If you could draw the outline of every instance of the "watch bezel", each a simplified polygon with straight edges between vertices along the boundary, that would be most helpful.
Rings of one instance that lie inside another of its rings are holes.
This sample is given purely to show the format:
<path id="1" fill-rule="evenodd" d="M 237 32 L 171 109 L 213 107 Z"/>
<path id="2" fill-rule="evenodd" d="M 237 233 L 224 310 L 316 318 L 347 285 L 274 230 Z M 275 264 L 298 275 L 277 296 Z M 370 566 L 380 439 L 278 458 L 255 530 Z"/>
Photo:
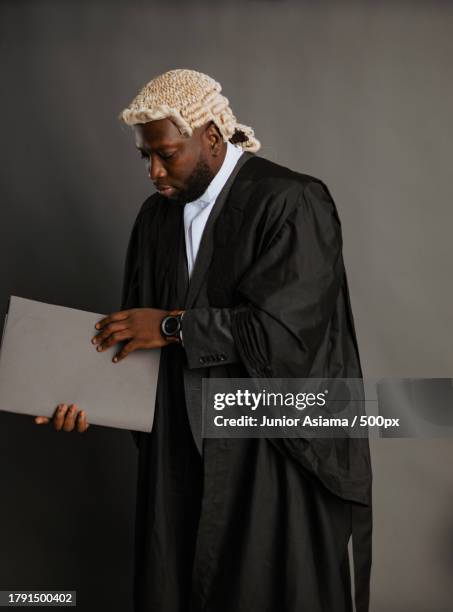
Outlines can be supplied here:
<path id="1" fill-rule="evenodd" d="M 181 330 L 181 317 L 182 319 L 181 313 L 177 315 L 168 315 L 163 318 L 161 322 L 160 327 L 162 335 L 166 338 L 179 338 L 179 333 Z M 176 329 L 170 333 L 166 330 L 166 326 L 170 320 L 176 320 Z"/>

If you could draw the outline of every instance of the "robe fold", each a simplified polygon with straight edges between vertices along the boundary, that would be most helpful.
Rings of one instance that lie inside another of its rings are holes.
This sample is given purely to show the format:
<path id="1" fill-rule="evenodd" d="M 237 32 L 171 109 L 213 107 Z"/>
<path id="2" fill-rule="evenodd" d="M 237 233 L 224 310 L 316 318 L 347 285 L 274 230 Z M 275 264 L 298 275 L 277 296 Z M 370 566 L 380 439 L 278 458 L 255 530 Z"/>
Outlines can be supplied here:
<path id="1" fill-rule="evenodd" d="M 356 612 L 368 611 L 371 552 L 371 466 L 367 439 L 201 439 L 201 380 L 208 377 L 361 378 L 362 374 L 342 253 L 341 227 L 334 201 L 325 183 L 314 177 L 292 171 L 251 153 L 244 153 L 217 199 L 206 225 L 190 282 L 188 278 L 184 239 L 183 206 L 156 193 L 145 201 L 135 221 L 128 248 L 123 287 L 122 308 L 146 307 L 186 310 L 183 320 L 183 344 L 162 348 L 154 426 L 151 434 L 133 433 L 139 452 L 136 535 L 135 610 L 143 612 L 351 612 L 352 604 L 347 544 L 353 534 Z"/>

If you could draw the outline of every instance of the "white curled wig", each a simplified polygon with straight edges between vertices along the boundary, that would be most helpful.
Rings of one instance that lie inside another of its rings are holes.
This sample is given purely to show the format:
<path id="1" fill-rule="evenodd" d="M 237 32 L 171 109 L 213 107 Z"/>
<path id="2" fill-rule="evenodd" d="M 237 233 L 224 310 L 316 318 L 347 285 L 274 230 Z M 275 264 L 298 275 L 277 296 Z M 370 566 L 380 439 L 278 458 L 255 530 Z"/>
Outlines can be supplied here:
<path id="1" fill-rule="evenodd" d="M 165 118 L 172 120 L 182 134 L 191 137 L 193 129 L 211 121 L 215 123 L 224 139 L 240 146 L 245 150 L 252 152 L 259 151 L 261 144 L 254 136 L 254 132 L 251 127 L 238 123 L 229 105 L 229 100 L 221 94 L 221 85 L 206 74 L 188 69 L 175 69 L 159 75 L 146 84 L 125 110 L 121 111 L 120 118 L 129 126 Z"/>

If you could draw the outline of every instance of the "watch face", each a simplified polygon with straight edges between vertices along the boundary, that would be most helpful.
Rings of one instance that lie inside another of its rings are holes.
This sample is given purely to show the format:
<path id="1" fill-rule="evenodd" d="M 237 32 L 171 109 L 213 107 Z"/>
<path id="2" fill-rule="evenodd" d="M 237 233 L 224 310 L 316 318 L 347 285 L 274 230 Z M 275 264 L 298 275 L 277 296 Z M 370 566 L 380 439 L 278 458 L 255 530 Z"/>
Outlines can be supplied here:
<path id="1" fill-rule="evenodd" d="M 169 316 L 164 320 L 163 325 L 163 330 L 166 335 L 172 336 L 176 334 L 178 332 L 179 328 L 179 320 L 174 316 Z"/>

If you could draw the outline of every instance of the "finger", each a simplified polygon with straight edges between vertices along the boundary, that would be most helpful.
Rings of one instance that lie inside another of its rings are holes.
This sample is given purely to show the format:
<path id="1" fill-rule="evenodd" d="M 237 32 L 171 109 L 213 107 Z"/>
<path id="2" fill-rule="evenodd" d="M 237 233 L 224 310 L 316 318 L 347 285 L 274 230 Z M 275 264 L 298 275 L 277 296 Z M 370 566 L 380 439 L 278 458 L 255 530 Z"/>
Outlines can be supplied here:
<path id="1" fill-rule="evenodd" d="M 69 432 L 73 430 L 75 426 L 75 421 L 77 414 L 77 407 L 75 404 L 71 404 L 69 407 L 64 420 L 63 429 L 65 432 Z"/>
<path id="2" fill-rule="evenodd" d="M 181 342 L 179 337 L 168 337 L 166 339 L 168 343 L 179 343 Z"/>
<path id="3" fill-rule="evenodd" d="M 56 431 L 60 431 L 62 429 L 64 422 L 65 416 L 67 412 L 68 408 L 68 405 L 64 404 L 60 404 L 57 408 L 54 414 L 53 419 L 54 427 Z"/>
<path id="4" fill-rule="evenodd" d="M 40 425 L 49 423 L 50 419 L 46 417 L 41 416 L 37 416 L 34 420 L 36 424 Z"/>
<path id="5" fill-rule="evenodd" d="M 82 410 L 78 413 L 77 418 L 77 431 L 81 433 L 85 432 L 88 429 L 89 425 L 87 421 L 87 417 L 85 412 L 86 411 Z"/>
<path id="6" fill-rule="evenodd" d="M 140 343 L 132 341 L 130 341 L 123 347 L 119 353 L 113 357 L 112 362 L 116 363 L 122 360 L 130 353 L 138 348 L 140 348 Z"/>
<path id="7" fill-rule="evenodd" d="M 101 329 L 110 323 L 127 319 L 131 310 L 125 310 L 123 311 L 115 312 L 102 319 L 96 323 L 95 328 L 100 330 Z"/>
<path id="8" fill-rule="evenodd" d="M 94 336 L 90 341 L 94 344 L 99 344 L 103 342 L 110 335 L 117 332 L 122 331 L 128 328 L 127 320 L 111 323 L 105 326 L 101 332 Z"/>
<path id="9" fill-rule="evenodd" d="M 133 336 L 132 331 L 128 329 L 119 332 L 115 332 L 105 339 L 102 344 L 98 345 L 97 349 L 99 352 L 104 350 L 118 343 L 118 342 L 131 339 Z"/>

